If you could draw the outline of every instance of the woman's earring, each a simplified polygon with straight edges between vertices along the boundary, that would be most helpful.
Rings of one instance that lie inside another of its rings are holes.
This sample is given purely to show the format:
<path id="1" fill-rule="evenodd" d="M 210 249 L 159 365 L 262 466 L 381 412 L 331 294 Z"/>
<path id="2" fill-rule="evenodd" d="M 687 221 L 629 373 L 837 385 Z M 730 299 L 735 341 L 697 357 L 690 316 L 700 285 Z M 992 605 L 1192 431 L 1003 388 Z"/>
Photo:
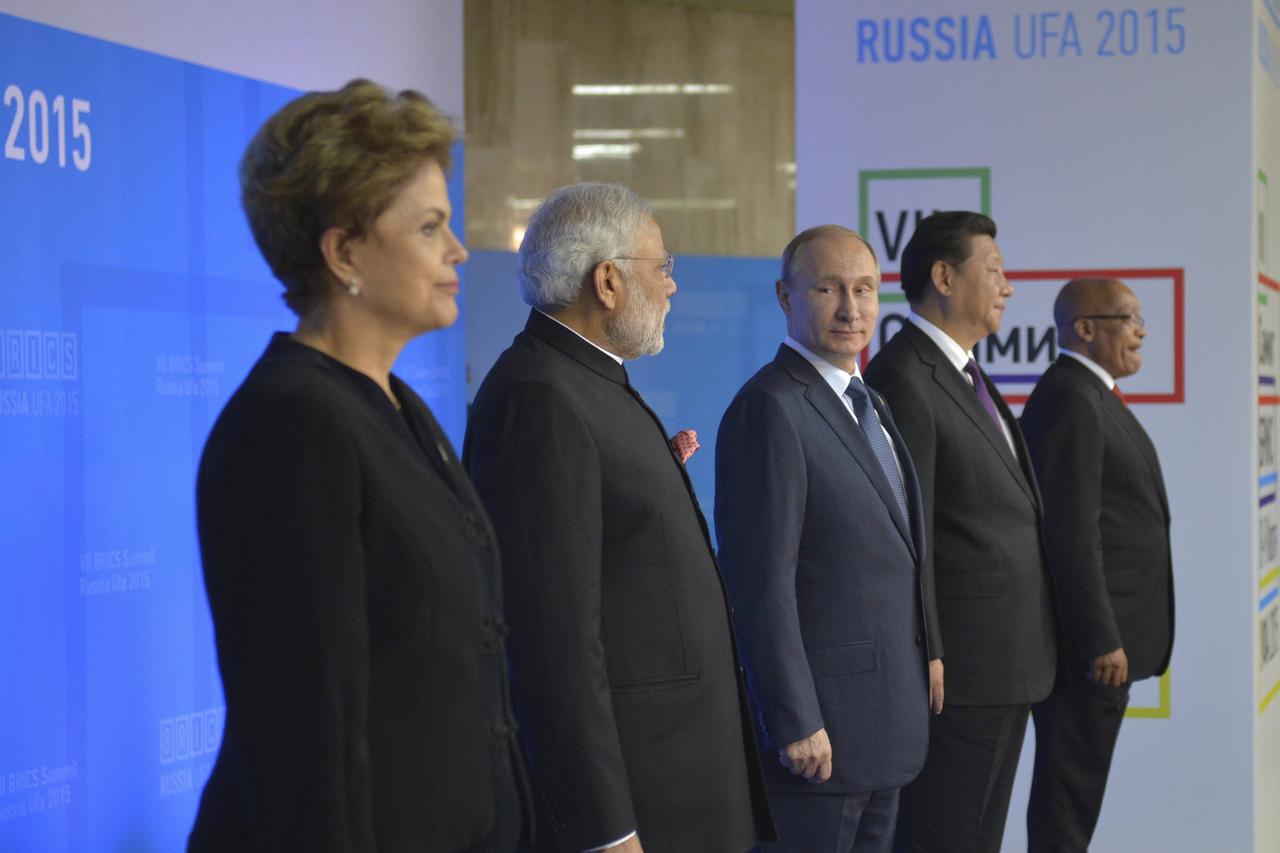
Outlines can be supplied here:
<path id="1" fill-rule="evenodd" d="M 346 289 L 348 294 L 352 297 L 358 297 L 361 291 L 360 285 L 357 279 L 353 278 L 349 281 Z"/>

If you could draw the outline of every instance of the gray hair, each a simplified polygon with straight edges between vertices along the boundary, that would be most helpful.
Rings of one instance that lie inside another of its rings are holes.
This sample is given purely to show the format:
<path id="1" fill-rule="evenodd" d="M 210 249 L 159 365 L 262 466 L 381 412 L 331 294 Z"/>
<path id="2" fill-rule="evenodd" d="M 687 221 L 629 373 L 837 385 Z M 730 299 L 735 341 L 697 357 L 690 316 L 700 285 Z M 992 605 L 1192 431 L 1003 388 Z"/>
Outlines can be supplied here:
<path id="1" fill-rule="evenodd" d="M 631 253 L 639 229 L 654 218 L 651 205 L 624 185 L 584 182 L 563 186 L 544 199 L 530 216 L 519 250 L 518 286 L 525 304 L 542 309 L 566 307 L 576 301 L 587 277 L 600 262 Z"/>

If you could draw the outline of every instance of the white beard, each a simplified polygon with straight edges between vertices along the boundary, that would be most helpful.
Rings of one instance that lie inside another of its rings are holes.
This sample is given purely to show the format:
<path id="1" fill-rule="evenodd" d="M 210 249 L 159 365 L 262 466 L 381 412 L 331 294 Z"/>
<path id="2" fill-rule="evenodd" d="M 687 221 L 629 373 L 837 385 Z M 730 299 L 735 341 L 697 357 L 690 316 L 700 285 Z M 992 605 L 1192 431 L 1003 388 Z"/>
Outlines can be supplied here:
<path id="1" fill-rule="evenodd" d="M 633 282 L 628 282 L 629 303 L 622 313 L 606 322 L 605 330 L 614 351 L 626 359 L 658 354 L 664 348 L 664 335 L 665 317 L 670 308 L 669 302 L 650 300 L 644 290 Z"/>

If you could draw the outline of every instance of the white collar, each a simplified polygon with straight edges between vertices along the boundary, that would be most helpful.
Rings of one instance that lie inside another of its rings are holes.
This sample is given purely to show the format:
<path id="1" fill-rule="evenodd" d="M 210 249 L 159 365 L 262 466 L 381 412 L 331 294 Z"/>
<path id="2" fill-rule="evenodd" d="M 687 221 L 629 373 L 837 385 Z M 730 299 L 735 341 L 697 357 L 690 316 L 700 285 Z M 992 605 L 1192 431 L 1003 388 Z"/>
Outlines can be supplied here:
<path id="1" fill-rule="evenodd" d="M 806 359 L 817 371 L 838 397 L 843 397 L 853 377 L 862 378 L 855 358 L 854 369 L 852 373 L 846 371 L 814 353 L 790 336 L 783 342 Z"/>
<path id="2" fill-rule="evenodd" d="M 538 308 L 533 309 L 548 319 L 560 325 L 564 328 L 571 332 L 582 340 L 606 355 L 620 365 L 624 362 L 623 358 L 600 346 L 584 336 L 576 330 L 554 317 Z"/>
<path id="3" fill-rule="evenodd" d="M 1086 367 L 1093 373 L 1107 386 L 1108 390 L 1114 390 L 1117 381 L 1110 375 L 1108 371 L 1096 362 L 1084 355 L 1066 348 L 1059 348 L 1059 357 L 1065 356 L 1074 359 Z"/>
<path id="4" fill-rule="evenodd" d="M 969 360 L 973 357 L 971 351 L 967 352 L 946 332 L 913 310 L 908 314 L 908 320 L 923 332 L 939 347 L 950 362 L 955 366 L 958 371 L 963 372 Z"/>

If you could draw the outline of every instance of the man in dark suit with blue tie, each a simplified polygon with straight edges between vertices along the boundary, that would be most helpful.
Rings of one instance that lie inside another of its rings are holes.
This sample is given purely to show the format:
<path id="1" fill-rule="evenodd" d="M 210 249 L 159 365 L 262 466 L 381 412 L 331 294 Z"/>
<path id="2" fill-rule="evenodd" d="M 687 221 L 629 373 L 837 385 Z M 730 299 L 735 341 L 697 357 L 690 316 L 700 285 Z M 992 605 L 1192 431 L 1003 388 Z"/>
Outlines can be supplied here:
<path id="1" fill-rule="evenodd" d="M 993 220 L 979 213 L 951 210 L 926 217 L 917 226 L 901 257 L 902 288 L 912 308 L 908 320 L 869 363 L 866 380 L 887 398 L 917 470 L 924 506 L 926 573 L 935 583 L 940 637 L 936 640 L 947 669 L 947 707 L 932 720 L 928 759 L 919 777 L 903 791 L 897 850 L 963 853 L 999 850 L 1031 704 L 1046 698 L 1053 687 L 1057 657 L 1057 626 L 1054 597 L 1042 539 L 1043 510 L 1026 442 L 1000 392 L 976 363 L 973 348 L 1001 326 L 1004 304 L 1014 291 L 1005 277 Z"/>
<path id="2" fill-rule="evenodd" d="M 913 779 L 925 761 L 931 693 L 935 711 L 942 708 L 941 662 L 928 663 L 926 640 L 930 626 L 921 570 L 924 548 L 921 499 L 910 457 L 882 399 L 861 381 L 857 359 L 876 327 L 880 271 L 872 249 L 858 234 L 831 224 L 801 232 L 785 249 L 776 290 L 789 335 L 775 357 L 742 387 L 722 419 L 717 443 L 715 518 L 723 566 L 757 715 L 757 734 L 768 756 L 768 785 L 781 841 L 766 848 L 807 853 L 842 853 L 890 850 L 900 788 Z"/>
<path id="3" fill-rule="evenodd" d="M 1039 380 L 1024 409 L 1021 422 L 1044 494 L 1046 512 L 1045 535 L 1051 569 L 1056 579 L 1067 640 L 1064 665 L 1052 696 L 1032 708 L 1036 734 L 1036 759 L 1027 818 L 1030 853 L 1081 853 L 1088 848 L 1100 811 L 1114 748 L 1128 702 L 1130 682 L 1162 674 L 1168 665 L 1173 639 L 1173 596 L 1168 501 L 1155 447 L 1119 392 L 1116 380 L 1136 373 L 1142 365 L 1141 347 L 1146 336 L 1139 300 L 1130 288 L 1116 279 L 1082 278 L 1066 283 L 1053 306 L 1060 356 Z"/>

